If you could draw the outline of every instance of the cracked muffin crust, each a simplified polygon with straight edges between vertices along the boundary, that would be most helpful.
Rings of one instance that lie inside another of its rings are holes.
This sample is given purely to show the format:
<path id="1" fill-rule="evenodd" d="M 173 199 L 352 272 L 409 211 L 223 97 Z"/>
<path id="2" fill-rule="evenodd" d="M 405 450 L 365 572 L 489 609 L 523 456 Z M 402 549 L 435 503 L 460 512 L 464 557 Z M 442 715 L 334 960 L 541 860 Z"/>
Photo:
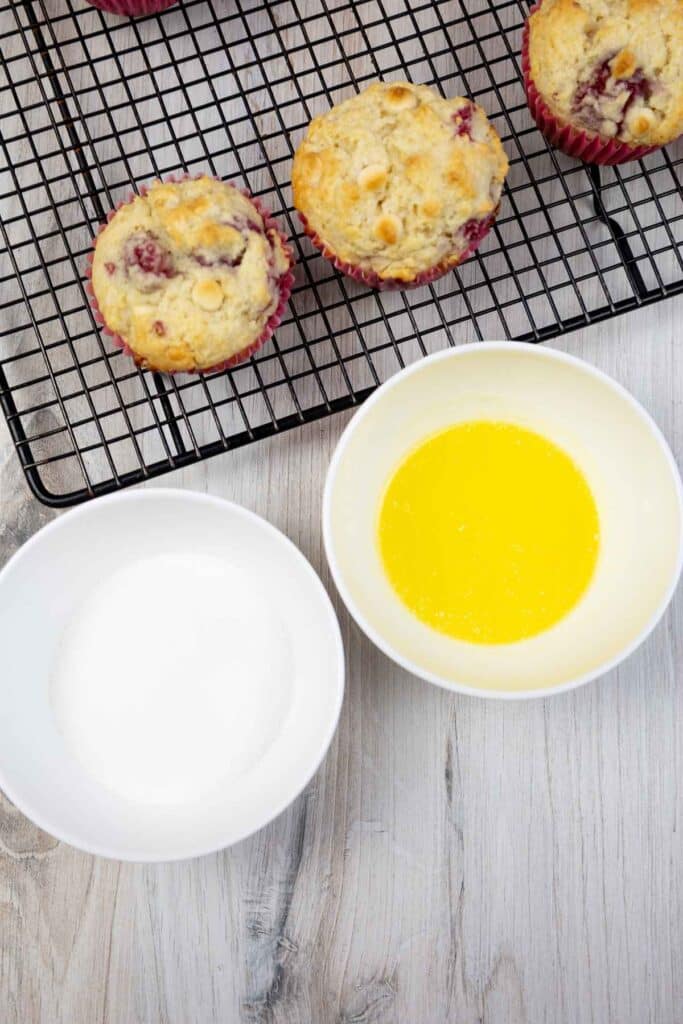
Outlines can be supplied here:
<path id="1" fill-rule="evenodd" d="M 591 138 L 633 147 L 659 147 L 675 139 L 683 132 L 683 0 L 543 0 L 528 19 L 526 44 L 528 81 L 559 124 L 571 126 Z"/>
<path id="2" fill-rule="evenodd" d="M 340 269 L 376 287 L 406 287 L 434 279 L 462 261 L 477 247 L 494 222 L 508 165 L 503 146 L 482 109 L 466 98 L 444 99 L 428 86 L 378 82 L 313 121 L 295 156 L 292 175 L 294 203 L 311 238 Z"/>
<path id="3" fill-rule="evenodd" d="M 290 290 L 292 254 L 280 233 L 260 205 L 233 186 L 207 177 L 177 181 L 158 181 L 116 211 L 96 239 L 91 271 L 91 285 L 97 308 L 105 327 L 120 339 L 138 363 L 147 368 L 170 372 L 210 370 L 230 365 L 248 356 L 268 338 L 278 322 Z"/>

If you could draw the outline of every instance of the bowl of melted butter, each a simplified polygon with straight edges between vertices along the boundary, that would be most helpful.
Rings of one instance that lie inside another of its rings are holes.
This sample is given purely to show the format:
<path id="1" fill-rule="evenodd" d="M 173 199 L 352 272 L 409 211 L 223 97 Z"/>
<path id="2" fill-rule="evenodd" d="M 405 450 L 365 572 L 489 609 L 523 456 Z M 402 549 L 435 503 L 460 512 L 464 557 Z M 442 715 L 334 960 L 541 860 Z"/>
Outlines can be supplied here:
<path id="1" fill-rule="evenodd" d="M 620 385 L 590 365 L 551 348 L 507 342 L 485 342 L 441 352 L 407 368 L 384 384 L 354 417 L 341 438 L 330 467 L 324 496 L 323 527 L 327 555 L 338 590 L 361 629 L 392 659 L 423 679 L 462 693 L 507 698 L 541 696 L 575 687 L 608 671 L 635 649 L 654 627 L 667 606 L 680 575 L 683 553 L 683 505 L 680 475 L 666 441 L 649 415 Z"/>

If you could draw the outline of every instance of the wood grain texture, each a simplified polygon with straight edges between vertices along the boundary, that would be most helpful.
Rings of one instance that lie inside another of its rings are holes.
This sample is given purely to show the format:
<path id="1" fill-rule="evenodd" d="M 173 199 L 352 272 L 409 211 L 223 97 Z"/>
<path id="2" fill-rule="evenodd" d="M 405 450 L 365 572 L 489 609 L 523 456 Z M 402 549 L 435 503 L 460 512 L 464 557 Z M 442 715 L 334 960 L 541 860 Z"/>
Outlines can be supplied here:
<path id="1" fill-rule="evenodd" d="M 173 866 L 118 865 L 79 854 L 43 835 L 4 800 L 0 811 L 0 999 L 3 1024 L 123 1024 L 243 1022 L 378 1024 L 386 1022 L 678 1024 L 683 1014 L 683 957 L 681 798 L 683 697 L 681 600 L 679 595 L 657 631 L 623 667 L 576 693 L 517 705 L 487 703 L 442 693 L 394 667 L 361 636 L 337 602 L 349 661 L 347 693 L 339 731 L 321 771 L 298 801 L 262 833 L 219 855 Z M 319 511 L 325 466 L 346 418 L 341 416 L 205 464 L 164 481 L 236 499 L 271 520 L 298 544 L 330 585 L 321 545 Z M 679 457 L 683 454 L 681 407 L 680 301 L 566 338 L 561 345 L 613 374 L 653 412 Z M 3 560 L 50 516 L 27 494 L 3 426 L 0 482 Z"/>
<path id="2" fill-rule="evenodd" d="M 683 869 L 681 785 L 683 774 L 683 607 L 680 592 L 653 636 L 619 669 L 577 693 L 515 705 L 455 697 L 411 678 L 374 649 L 350 621 L 332 589 L 322 550 L 320 506 L 325 469 L 347 416 L 339 416 L 164 478 L 159 484 L 191 488 L 240 501 L 284 530 L 320 571 L 339 612 L 348 659 L 347 691 L 340 726 L 327 758 L 305 793 L 267 829 L 226 852 L 180 865 L 121 865 L 80 854 L 44 835 L 0 796 L 0 1024 L 513 1024 L 679 1024 L 683 1018 Z M 682 299 L 568 337 L 558 344 L 614 375 L 651 410 L 680 459 L 683 455 Z M 52 516 L 28 493 L 4 425 L 0 424 L 0 563 Z"/>

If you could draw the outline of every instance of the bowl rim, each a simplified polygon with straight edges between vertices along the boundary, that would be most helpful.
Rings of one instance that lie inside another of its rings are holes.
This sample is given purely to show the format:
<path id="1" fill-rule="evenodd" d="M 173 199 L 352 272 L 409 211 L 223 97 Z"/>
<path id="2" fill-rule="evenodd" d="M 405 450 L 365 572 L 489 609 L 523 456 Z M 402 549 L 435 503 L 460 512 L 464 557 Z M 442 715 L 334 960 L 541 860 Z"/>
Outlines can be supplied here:
<path id="1" fill-rule="evenodd" d="M 145 863 L 167 863 L 188 860 L 216 853 L 233 846 L 264 828 L 273 821 L 300 796 L 322 764 L 337 730 L 345 693 L 346 661 L 340 624 L 332 600 L 320 577 L 307 558 L 294 542 L 265 518 L 233 501 L 191 489 L 164 487 L 156 487 L 148 489 L 133 489 L 96 498 L 63 513 L 38 530 L 15 552 L 0 570 L 0 590 L 11 570 L 35 548 L 60 531 L 65 522 L 89 516 L 104 505 L 150 503 L 171 499 L 194 504 L 210 505 L 254 523 L 273 537 L 283 547 L 295 553 L 300 561 L 304 574 L 310 579 L 329 618 L 331 638 L 335 648 L 334 697 L 329 724 L 320 739 L 310 766 L 304 773 L 304 778 L 284 800 L 279 801 L 263 821 L 224 841 L 187 847 L 161 856 L 132 848 L 124 852 L 106 844 L 84 841 L 59 825 L 49 814 L 36 809 L 17 792 L 0 764 L 0 789 L 17 808 L 37 826 L 60 841 L 89 854 L 122 862 Z"/>
<path id="2" fill-rule="evenodd" d="M 450 692 L 479 698 L 510 701 L 540 699 L 576 689 L 606 674 L 627 659 L 650 635 L 664 614 L 675 592 L 683 567 L 683 485 L 680 472 L 670 447 L 658 425 L 640 402 L 621 384 L 602 370 L 583 359 L 550 346 L 510 340 L 491 340 L 466 342 L 428 355 L 405 367 L 382 384 L 356 412 L 341 434 L 328 467 L 323 496 L 323 544 L 334 583 L 347 609 L 360 629 L 388 658 L 413 675 Z M 433 363 L 461 358 L 474 352 L 512 350 L 529 356 L 572 366 L 592 377 L 627 402 L 650 432 L 659 446 L 669 467 L 678 502 L 678 551 L 675 568 L 664 596 L 638 635 L 617 654 L 585 673 L 555 686 L 521 690 L 499 690 L 476 687 L 427 670 L 400 653 L 367 621 L 346 585 L 336 556 L 331 520 L 332 493 L 341 461 L 353 435 L 374 407 L 382 402 L 388 393 L 408 378 L 425 371 Z"/>

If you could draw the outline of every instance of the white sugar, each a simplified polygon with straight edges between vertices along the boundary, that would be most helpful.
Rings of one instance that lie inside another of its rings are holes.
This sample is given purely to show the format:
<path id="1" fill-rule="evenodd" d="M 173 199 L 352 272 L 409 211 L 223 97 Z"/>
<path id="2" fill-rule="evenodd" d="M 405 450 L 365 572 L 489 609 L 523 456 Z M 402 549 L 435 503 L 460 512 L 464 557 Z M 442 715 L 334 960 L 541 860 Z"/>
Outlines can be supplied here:
<path id="1" fill-rule="evenodd" d="M 96 780 L 129 800 L 148 803 L 184 803 L 232 782 L 260 757 L 281 726 L 291 697 L 292 669 L 288 639 L 276 610 L 246 573 L 220 560 L 185 552 L 145 559 L 121 568 L 92 591 L 65 630 L 52 681 L 51 702 L 57 725 L 73 755 Z"/>

